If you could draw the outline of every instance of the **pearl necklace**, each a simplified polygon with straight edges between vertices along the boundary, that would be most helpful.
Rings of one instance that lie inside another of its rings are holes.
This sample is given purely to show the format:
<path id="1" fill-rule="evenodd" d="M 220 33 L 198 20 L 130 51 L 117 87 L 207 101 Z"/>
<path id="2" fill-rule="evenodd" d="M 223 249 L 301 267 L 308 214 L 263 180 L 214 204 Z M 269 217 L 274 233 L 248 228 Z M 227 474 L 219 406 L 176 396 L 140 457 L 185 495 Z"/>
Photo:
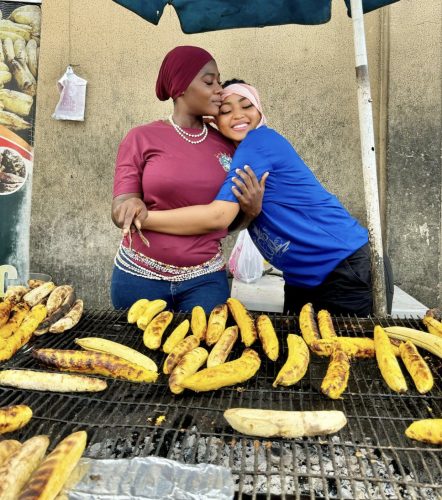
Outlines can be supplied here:
<path id="1" fill-rule="evenodd" d="M 199 134 L 194 134 L 187 132 L 173 121 L 172 113 L 168 118 L 169 121 L 174 128 L 178 135 L 191 144 L 198 144 L 204 141 L 208 134 L 208 130 L 207 126 L 203 121 L 203 127 L 202 132 L 198 133 Z M 198 140 L 191 140 L 196 139 Z"/>

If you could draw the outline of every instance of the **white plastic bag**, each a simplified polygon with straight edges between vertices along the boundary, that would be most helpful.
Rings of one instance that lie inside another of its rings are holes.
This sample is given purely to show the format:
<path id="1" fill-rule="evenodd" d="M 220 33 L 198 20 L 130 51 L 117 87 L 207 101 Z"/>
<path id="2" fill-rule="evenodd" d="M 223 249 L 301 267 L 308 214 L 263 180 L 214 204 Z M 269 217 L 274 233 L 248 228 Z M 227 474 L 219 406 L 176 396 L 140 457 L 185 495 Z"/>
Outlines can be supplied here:
<path id="1" fill-rule="evenodd" d="M 55 111 L 52 116 L 54 119 L 65 120 L 84 121 L 86 90 L 87 81 L 84 79 L 77 76 L 74 72 L 72 67 L 68 66 L 64 75 L 58 81 L 58 87 L 60 94 L 59 102 L 57 104 Z"/>
<path id="2" fill-rule="evenodd" d="M 247 230 L 242 230 L 239 234 L 229 259 L 229 268 L 234 277 L 239 280 L 246 283 L 251 283 L 256 281 L 262 276 L 264 269 L 264 263 L 263 258 L 254 244 Z"/>

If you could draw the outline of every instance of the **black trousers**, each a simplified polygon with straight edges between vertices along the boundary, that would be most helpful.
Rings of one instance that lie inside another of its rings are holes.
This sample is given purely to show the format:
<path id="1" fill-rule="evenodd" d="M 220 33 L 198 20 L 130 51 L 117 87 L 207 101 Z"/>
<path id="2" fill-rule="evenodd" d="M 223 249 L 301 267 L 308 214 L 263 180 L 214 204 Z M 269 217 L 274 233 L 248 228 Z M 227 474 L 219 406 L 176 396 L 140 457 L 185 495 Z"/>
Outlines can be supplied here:
<path id="1" fill-rule="evenodd" d="M 370 248 L 368 243 L 343 261 L 330 273 L 322 284 L 313 288 L 301 288 L 285 284 L 284 314 L 298 314 L 304 304 L 311 302 L 315 310 L 326 309 L 333 315 L 344 314 L 350 314 L 365 317 L 373 313 L 373 305 Z M 387 312 L 391 313 L 394 288 L 392 268 L 388 255 L 384 252 L 384 267 L 386 284 Z"/>

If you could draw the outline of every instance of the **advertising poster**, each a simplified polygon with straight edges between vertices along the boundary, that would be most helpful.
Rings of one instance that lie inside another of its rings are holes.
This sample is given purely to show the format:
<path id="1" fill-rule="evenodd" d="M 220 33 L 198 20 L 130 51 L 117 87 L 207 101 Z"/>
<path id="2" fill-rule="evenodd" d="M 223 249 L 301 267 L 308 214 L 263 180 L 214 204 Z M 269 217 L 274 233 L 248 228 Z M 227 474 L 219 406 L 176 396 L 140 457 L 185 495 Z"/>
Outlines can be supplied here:
<path id="1" fill-rule="evenodd" d="M 12 265 L 17 271 L 19 281 L 24 282 L 27 278 L 29 271 L 29 245 L 34 135 L 35 104 L 37 91 L 38 63 L 40 40 L 41 12 L 40 2 L 0 1 L 0 266 L 5 269 Z"/>

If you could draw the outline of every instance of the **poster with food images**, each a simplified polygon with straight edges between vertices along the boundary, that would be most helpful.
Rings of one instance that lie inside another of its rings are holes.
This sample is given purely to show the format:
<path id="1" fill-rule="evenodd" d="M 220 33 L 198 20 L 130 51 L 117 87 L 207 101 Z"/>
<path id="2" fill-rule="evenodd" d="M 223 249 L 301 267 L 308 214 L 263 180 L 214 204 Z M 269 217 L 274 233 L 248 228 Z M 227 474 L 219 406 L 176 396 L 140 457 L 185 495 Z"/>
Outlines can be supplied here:
<path id="1" fill-rule="evenodd" d="M 15 266 L 22 280 L 29 271 L 29 244 L 34 135 L 35 104 L 37 89 L 41 18 L 41 2 L 29 0 L 28 2 L 0 0 L 0 265 L 9 264 Z"/>

